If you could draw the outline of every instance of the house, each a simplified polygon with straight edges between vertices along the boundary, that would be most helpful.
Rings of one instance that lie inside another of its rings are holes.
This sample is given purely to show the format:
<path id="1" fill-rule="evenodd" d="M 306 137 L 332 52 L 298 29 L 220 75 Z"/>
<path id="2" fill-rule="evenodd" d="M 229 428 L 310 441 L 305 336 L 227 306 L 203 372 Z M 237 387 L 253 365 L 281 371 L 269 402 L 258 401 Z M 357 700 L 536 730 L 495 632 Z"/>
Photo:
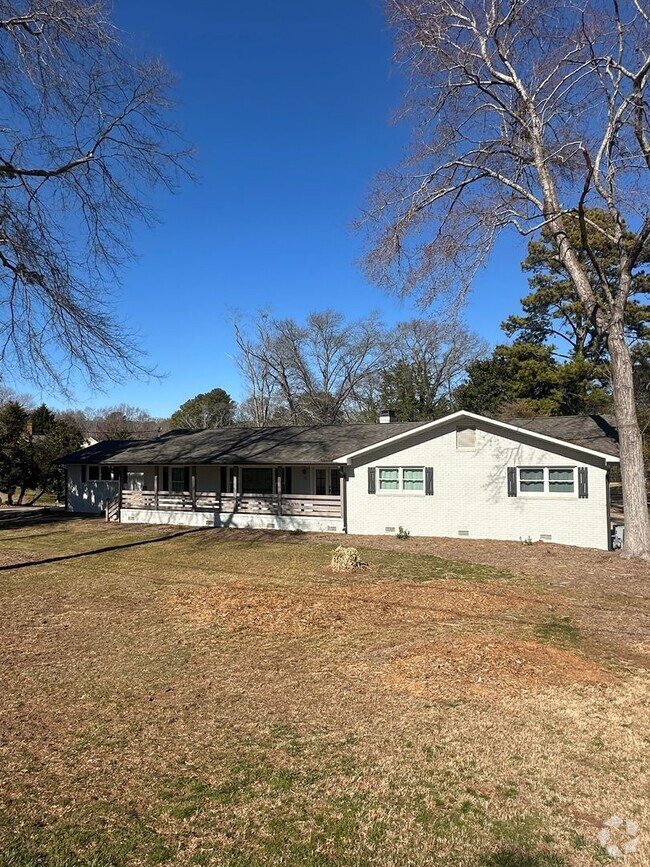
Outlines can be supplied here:
<path id="1" fill-rule="evenodd" d="M 74 511 L 98 512 L 108 508 L 112 520 L 140 523 L 291 529 L 368 534 L 394 534 L 401 525 L 413 535 L 513 540 L 542 540 L 605 549 L 610 545 L 608 470 L 618 462 L 617 433 L 610 420 L 602 415 L 498 421 L 464 411 L 428 423 L 394 423 L 390 414 L 382 414 L 381 423 L 262 428 L 231 427 L 208 430 L 174 430 L 147 441 L 101 442 L 60 459 L 67 471 L 67 509 Z"/>

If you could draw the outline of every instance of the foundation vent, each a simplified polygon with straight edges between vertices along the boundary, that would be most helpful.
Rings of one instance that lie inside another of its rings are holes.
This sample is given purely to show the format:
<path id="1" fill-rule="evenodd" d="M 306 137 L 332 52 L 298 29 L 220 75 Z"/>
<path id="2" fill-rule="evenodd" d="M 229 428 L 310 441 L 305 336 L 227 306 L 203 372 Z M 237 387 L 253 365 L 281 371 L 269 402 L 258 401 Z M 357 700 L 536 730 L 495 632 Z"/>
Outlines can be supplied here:
<path id="1" fill-rule="evenodd" d="M 465 536 L 463 537 L 469 536 L 469 530 L 458 530 L 458 536 Z"/>
<path id="2" fill-rule="evenodd" d="M 540 540 L 543 541 L 552 541 L 552 535 L 550 534 L 541 534 L 540 536 Z"/>
<path id="3" fill-rule="evenodd" d="M 274 523 L 267 523 L 266 528 L 269 529 L 274 529 L 275 527 Z"/>
<path id="4" fill-rule="evenodd" d="M 389 526 L 385 527 L 385 533 L 394 533 L 396 532 L 396 528 L 394 526 L 392 527 L 387 527 Z"/>
<path id="5" fill-rule="evenodd" d="M 336 532 L 338 528 L 335 526 L 327 526 L 327 528 L 326 528 L 328 532 Z"/>

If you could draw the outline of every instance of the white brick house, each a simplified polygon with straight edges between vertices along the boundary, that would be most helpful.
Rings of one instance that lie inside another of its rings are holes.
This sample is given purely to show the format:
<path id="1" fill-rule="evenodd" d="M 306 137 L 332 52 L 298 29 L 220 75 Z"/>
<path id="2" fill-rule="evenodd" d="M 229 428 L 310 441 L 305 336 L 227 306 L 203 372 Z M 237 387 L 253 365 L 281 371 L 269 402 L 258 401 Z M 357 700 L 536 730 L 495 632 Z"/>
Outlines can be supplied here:
<path id="1" fill-rule="evenodd" d="M 462 536 L 487 539 L 548 541 L 605 549 L 610 545 L 608 469 L 618 462 L 615 430 L 607 418 L 596 416 L 497 421 L 461 411 L 436 421 L 420 424 L 334 425 L 257 429 L 231 428 L 203 431 L 173 431 L 153 440 L 135 443 L 101 443 L 62 458 L 68 474 L 67 507 L 75 511 L 100 511 L 110 505 L 112 518 L 126 522 L 312 530 L 361 534 L 394 534 L 400 526 L 415 536 Z"/>

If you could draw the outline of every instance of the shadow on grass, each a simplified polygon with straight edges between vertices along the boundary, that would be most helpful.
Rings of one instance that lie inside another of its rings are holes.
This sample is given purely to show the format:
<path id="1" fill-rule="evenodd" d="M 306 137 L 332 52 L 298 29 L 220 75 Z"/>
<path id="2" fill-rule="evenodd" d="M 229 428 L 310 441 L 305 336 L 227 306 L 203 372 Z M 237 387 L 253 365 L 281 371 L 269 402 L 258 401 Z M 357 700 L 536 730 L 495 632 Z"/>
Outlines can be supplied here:
<path id="1" fill-rule="evenodd" d="M 163 542 L 200 532 L 205 532 L 206 527 L 197 527 L 172 533 L 159 537 L 101 547 L 92 550 L 44 558 L 36 560 L 14 564 L 0 566 L 0 572 L 10 571 L 82 558 L 110 552 Z"/>
<path id="2" fill-rule="evenodd" d="M 8 529 L 17 529 L 25 527 L 32 527 L 37 525 L 68 521 L 81 518 L 95 521 L 104 520 L 103 514 L 92 515 L 66 512 L 61 508 L 34 507 L 34 510 L 3 508 L 0 512 L 0 531 Z"/>
<path id="3" fill-rule="evenodd" d="M 569 867 L 569 862 L 564 858 L 547 851 L 530 852 L 508 847 L 480 856 L 472 867 Z"/>

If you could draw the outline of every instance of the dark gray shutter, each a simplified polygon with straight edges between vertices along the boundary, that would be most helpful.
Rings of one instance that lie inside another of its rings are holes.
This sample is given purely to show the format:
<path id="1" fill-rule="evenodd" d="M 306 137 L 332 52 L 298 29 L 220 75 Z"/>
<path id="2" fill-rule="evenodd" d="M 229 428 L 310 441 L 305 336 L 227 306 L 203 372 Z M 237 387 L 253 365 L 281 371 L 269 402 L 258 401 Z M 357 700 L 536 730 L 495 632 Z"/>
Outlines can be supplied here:
<path id="1" fill-rule="evenodd" d="M 186 466 L 184 468 L 184 472 L 183 491 L 190 491 L 190 466 Z"/>
<path id="2" fill-rule="evenodd" d="M 87 480 L 87 467 L 84 463 L 81 467 L 81 480 L 84 484 Z"/>
<path id="3" fill-rule="evenodd" d="M 508 497 L 517 497 L 517 467 L 507 467 L 507 491 Z"/>
<path id="4" fill-rule="evenodd" d="M 285 467 L 284 472 L 284 492 L 287 494 L 292 494 L 292 467 Z"/>
<path id="5" fill-rule="evenodd" d="M 220 469 L 220 493 L 227 493 L 227 468 L 223 465 Z"/>
<path id="6" fill-rule="evenodd" d="M 578 467 L 578 498 L 588 498 L 588 467 Z"/>
<path id="7" fill-rule="evenodd" d="M 433 472 L 433 467 L 425 467 L 425 495 L 433 495 L 434 491 Z"/>
<path id="8" fill-rule="evenodd" d="M 162 490 L 168 493 L 169 489 L 169 469 L 167 465 L 162 468 Z"/>
<path id="9" fill-rule="evenodd" d="M 376 467 L 368 467 L 368 494 L 376 494 Z"/>

